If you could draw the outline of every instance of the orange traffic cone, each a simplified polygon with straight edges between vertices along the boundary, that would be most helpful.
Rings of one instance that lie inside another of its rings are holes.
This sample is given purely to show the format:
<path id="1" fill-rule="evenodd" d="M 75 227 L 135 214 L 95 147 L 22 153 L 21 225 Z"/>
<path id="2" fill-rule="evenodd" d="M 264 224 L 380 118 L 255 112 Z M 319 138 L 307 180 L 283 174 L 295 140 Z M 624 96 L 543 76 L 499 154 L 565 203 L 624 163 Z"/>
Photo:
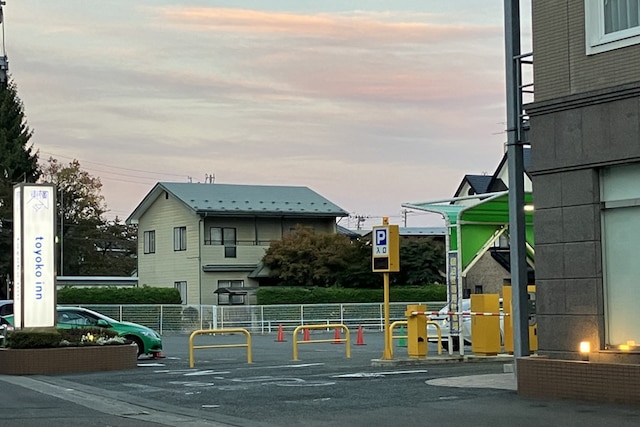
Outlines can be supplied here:
<path id="1" fill-rule="evenodd" d="M 335 331 L 333 344 L 342 344 L 342 342 L 340 330 L 339 328 L 336 328 Z"/>
<path id="2" fill-rule="evenodd" d="M 356 345 L 367 345 L 364 343 L 363 330 L 361 324 L 358 328 L 357 339 Z"/>
<path id="3" fill-rule="evenodd" d="M 284 333 L 282 324 L 279 324 L 279 328 L 277 337 L 276 342 L 286 342 L 286 340 L 284 338 Z"/>
<path id="4" fill-rule="evenodd" d="M 303 340 L 305 341 L 309 341 L 310 339 L 310 334 L 309 329 L 304 329 L 303 336 Z"/>

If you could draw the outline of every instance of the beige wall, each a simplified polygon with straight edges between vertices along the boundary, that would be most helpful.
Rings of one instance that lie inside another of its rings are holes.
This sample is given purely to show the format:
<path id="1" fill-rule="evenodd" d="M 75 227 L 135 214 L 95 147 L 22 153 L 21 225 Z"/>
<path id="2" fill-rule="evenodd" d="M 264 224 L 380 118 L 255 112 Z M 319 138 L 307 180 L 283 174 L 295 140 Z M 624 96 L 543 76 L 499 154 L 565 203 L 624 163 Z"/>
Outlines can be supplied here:
<path id="1" fill-rule="evenodd" d="M 535 101 L 538 102 L 569 95 L 592 91 L 638 81 L 638 69 L 640 69 L 640 45 L 636 45 L 588 56 L 586 55 L 585 36 L 584 0 L 538 0 L 532 2 Z"/>
<path id="2" fill-rule="evenodd" d="M 463 288 L 470 289 L 471 294 L 475 294 L 475 285 L 482 285 L 484 294 L 498 294 L 502 297 L 502 288 L 504 281 L 510 277 L 510 273 L 503 268 L 499 263 L 495 261 L 489 252 L 485 252 L 482 256 L 469 272 L 463 280 Z"/>
<path id="3" fill-rule="evenodd" d="M 159 197 L 139 220 L 138 238 L 138 269 L 139 285 L 173 288 L 176 281 L 186 281 L 188 286 L 187 303 L 197 303 L 198 292 L 192 285 L 198 283 L 198 273 L 199 269 L 198 258 L 198 217 L 189 210 L 181 203 L 172 198 Z M 174 251 L 173 240 L 173 227 L 186 226 L 187 230 L 187 251 Z M 156 244 L 156 252 L 152 254 L 144 254 L 144 232 L 155 230 Z"/>

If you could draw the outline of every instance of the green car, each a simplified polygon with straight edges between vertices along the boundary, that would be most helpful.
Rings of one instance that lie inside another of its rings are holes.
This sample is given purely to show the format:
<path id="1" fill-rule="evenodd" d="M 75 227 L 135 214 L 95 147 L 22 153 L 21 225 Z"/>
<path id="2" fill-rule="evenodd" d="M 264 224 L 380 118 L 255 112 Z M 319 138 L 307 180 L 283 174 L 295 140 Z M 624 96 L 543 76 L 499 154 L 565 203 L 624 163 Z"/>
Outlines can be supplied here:
<path id="1" fill-rule="evenodd" d="M 59 306 L 57 309 L 57 328 L 67 329 L 83 327 L 93 327 L 110 328 L 121 336 L 135 343 L 138 347 L 138 355 L 147 354 L 158 356 L 162 350 L 162 340 L 160 335 L 152 329 L 135 323 L 127 322 L 120 322 L 107 316 L 85 308 L 77 307 L 63 307 Z M 7 322 L 13 325 L 13 315 L 3 316 Z"/>

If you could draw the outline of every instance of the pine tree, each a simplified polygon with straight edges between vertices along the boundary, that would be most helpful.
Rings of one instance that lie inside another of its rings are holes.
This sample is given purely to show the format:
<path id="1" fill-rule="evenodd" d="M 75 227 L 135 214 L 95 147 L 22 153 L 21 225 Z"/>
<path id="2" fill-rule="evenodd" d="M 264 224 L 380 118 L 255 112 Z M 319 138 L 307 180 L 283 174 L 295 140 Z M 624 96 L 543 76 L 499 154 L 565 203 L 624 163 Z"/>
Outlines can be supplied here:
<path id="1" fill-rule="evenodd" d="M 8 283 L 12 281 L 13 273 L 13 186 L 20 182 L 36 182 L 39 176 L 38 154 L 29 143 L 32 133 L 26 122 L 23 104 L 18 96 L 15 84 L 10 78 L 8 84 L 0 84 L 0 298 L 8 297 Z"/>

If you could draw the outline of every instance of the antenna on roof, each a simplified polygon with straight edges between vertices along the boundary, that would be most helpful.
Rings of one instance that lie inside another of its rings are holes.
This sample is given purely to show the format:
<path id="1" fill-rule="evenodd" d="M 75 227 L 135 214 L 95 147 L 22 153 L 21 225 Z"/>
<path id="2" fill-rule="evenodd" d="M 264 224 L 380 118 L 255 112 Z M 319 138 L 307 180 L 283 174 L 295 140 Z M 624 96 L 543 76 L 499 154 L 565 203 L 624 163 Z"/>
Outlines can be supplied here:
<path id="1" fill-rule="evenodd" d="M 215 174 L 205 174 L 205 183 L 208 183 L 213 184 L 215 180 Z"/>

